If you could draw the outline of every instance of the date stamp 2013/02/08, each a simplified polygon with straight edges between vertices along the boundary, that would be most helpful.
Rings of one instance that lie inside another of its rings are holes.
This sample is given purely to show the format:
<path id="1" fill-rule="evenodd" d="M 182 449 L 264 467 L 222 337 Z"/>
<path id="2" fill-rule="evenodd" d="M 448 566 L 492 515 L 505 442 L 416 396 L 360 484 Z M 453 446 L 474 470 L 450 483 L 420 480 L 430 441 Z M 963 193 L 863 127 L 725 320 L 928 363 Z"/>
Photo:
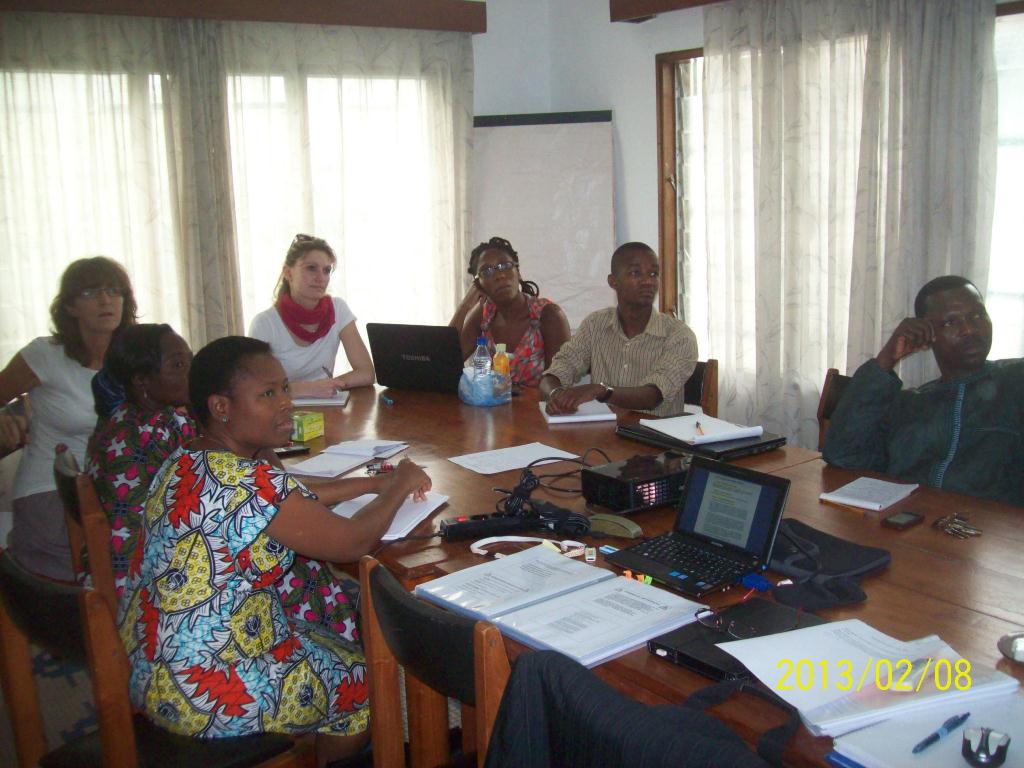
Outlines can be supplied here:
<path id="1" fill-rule="evenodd" d="M 855 664 L 847 659 L 837 661 L 802 659 L 781 659 L 776 666 L 782 673 L 775 686 L 779 690 L 826 690 L 830 687 L 839 691 L 859 691 L 868 686 L 881 690 L 900 692 L 920 691 L 930 681 L 935 689 L 942 691 L 953 689 L 962 691 L 971 689 L 971 663 L 965 659 L 930 658 L 893 660 L 869 657 L 866 663 Z"/>

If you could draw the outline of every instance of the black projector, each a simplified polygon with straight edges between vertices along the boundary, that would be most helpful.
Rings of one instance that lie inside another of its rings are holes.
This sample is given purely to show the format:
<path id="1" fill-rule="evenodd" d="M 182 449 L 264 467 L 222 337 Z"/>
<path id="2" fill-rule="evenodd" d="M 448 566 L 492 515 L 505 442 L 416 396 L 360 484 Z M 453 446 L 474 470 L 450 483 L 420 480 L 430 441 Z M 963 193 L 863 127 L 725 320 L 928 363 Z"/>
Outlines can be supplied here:
<path id="1" fill-rule="evenodd" d="M 679 500 L 683 483 L 690 460 L 689 456 L 670 452 L 655 455 L 638 455 L 626 460 L 593 467 L 587 467 L 582 470 L 582 493 L 588 503 L 607 508 L 615 512 L 632 512 L 653 507 L 673 504 Z"/>

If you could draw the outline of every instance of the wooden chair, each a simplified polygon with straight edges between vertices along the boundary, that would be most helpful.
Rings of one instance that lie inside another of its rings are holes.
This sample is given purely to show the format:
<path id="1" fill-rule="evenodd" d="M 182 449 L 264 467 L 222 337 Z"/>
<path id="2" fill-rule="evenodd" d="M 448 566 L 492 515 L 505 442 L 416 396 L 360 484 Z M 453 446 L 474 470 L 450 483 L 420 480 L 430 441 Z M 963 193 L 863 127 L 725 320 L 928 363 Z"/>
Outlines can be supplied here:
<path id="1" fill-rule="evenodd" d="M 829 427 L 832 415 L 842 395 L 850 381 L 851 377 L 839 374 L 838 369 L 830 368 L 827 372 L 817 411 L 817 418 L 819 425 L 818 451 L 822 450 L 826 434 Z"/>
<path id="2" fill-rule="evenodd" d="M 118 603 L 110 549 L 111 532 L 108 520 L 100 502 L 91 478 L 80 471 L 76 460 L 65 444 L 59 444 L 56 448 L 54 474 L 58 492 L 64 507 L 73 567 L 76 574 L 88 572 L 91 577 L 92 587 L 107 600 L 112 612 L 116 617 Z M 82 557 L 83 548 L 87 555 Z"/>
<path id="3" fill-rule="evenodd" d="M 21 567 L 7 552 L 0 553 L 0 669 L 4 697 L 8 705 L 19 767 L 66 768 L 130 768 L 137 766 L 222 768 L 312 766 L 313 748 L 280 734 L 266 734 L 226 739 L 200 740 L 168 733 L 140 715 L 133 716 L 128 691 L 129 663 L 108 603 L 96 590 L 35 575 Z M 63 660 L 87 666 L 92 683 L 99 730 L 50 751 L 46 743 L 31 664 L 30 642 Z"/>
<path id="4" fill-rule="evenodd" d="M 511 670 L 500 631 L 494 625 L 453 614 L 413 597 L 392 574 L 369 555 L 360 561 L 362 631 L 369 677 L 373 755 L 375 768 L 391 768 L 405 764 L 403 731 L 398 666 L 404 667 L 411 762 L 413 768 L 426 768 L 448 763 L 451 759 L 448 728 L 447 697 L 455 698 L 462 703 L 463 754 L 476 753 L 476 764 L 482 768 L 495 717 Z"/>
<path id="5" fill-rule="evenodd" d="M 718 362 L 715 358 L 705 361 L 698 361 L 695 369 L 684 385 L 684 399 L 686 403 L 699 404 L 706 415 L 717 418 L 718 412 Z"/>

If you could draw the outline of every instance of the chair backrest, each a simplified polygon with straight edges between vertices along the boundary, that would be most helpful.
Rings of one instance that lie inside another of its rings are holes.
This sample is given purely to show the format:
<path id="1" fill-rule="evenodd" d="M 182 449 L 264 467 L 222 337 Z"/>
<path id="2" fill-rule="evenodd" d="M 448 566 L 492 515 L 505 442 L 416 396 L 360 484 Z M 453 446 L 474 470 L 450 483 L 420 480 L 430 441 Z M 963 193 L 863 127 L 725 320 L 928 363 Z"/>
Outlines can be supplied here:
<path id="1" fill-rule="evenodd" d="M 76 480 L 81 471 L 75 456 L 64 443 L 56 445 L 53 469 L 57 492 L 64 509 L 73 569 L 74 574 L 84 573 L 85 568 L 82 558 L 84 542 Z"/>
<path id="2" fill-rule="evenodd" d="M 29 643 L 42 647 L 55 657 L 89 667 L 105 765 L 131 766 L 137 763 L 132 727 L 132 712 L 127 692 L 128 678 L 128 661 L 107 601 L 94 590 L 27 572 L 7 551 L 0 555 L 0 665 L 4 693 L 10 712 L 19 767 L 35 766 L 48 750 L 33 675 Z"/>
<path id="3" fill-rule="evenodd" d="M 75 456 L 61 443 L 57 446 L 54 464 L 54 475 L 58 492 L 64 506 L 73 566 L 75 574 L 88 573 L 91 578 L 92 586 L 107 600 L 113 614 L 117 614 L 117 596 L 110 549 L 111 536 L 110 525 L 97 494 L 91 478 L 80 471 Z M 83 548 L 87 557 L 82 557 Z"/>
<path id="4" fill-rule="evenodd" d="M 405 668 L 410 748 L 413 765 L 438 765 L 450 760 L 447 715 L 447 697 L 458 699 L 463 705 L 463 751 L 477 753 L 478 764 L 482 766 L 490 734 L 510 669 L 501 634 L 495 626 L 450 613 L 413 597 L 389 571 L 368 555 L 360 562 L 361 602 L 363 638 L 369 672 L 373 753 L 375 766 L 404 765 L 403 729 L 397 667 Z"/>
<path id="5" fill-rule="evenodd" d="M 817 418 L 819 425 L 818 451 L 822 450 L 826 434 L 829 427 L 832 415 L 842 395 L 852 378 L 839 373 L 838 369 L 830 368 L 827 372 L 817 410 Z"/>
<path id="6" fill-rule="evenodd" d="M 686 403 L 699 404 L 706 415 L 717 418 L 718 412 L 718 362 L 715 358 L 705 361 L 698 361 L 694 370 L 684 386 L 684 399 Z"/>

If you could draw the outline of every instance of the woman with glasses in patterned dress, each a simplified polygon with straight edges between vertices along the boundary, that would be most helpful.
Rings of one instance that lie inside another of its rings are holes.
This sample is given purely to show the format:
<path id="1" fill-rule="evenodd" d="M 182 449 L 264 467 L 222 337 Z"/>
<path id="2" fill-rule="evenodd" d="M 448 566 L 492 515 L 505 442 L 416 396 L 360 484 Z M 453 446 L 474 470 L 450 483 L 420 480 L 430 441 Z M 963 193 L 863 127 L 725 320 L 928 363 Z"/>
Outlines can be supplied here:
<path id="1" fill-rule="evenodd" d="M 326 294 L 337 260 L 334 252 L 324 239 L 299 233 L 290 244 L 275 293 L 275 305 L 255 316 L 251 324 L 249 335 L 267 342 L 289 376 L 292 397 L 331 397 L 338 391 L 373 384 L 375 375 L 371 357 L 355 323 L 355 316 L 343 299 Z M 338 376 L 333 374 L 340 341 L 352 370 Z"/>
<path id="2" fill-rule="evenodd" d="M 537 285 L 520 277 L 518 255 L 509 241 L 499 237 L 493 237 L 473 249 L 468 270 L 475 280 L 449 324 L 459 329 L 463 354 L 467 358 L 473 353 L 478 337 L 484 336 L 492 350 L 496 344 L 503 343 L 511 356 L 511 377 L 514 384 L 525 386 L 536 386 L 542 374 L 560 348 L 570 337 L 569 323 L 561 308 L 546 298 L 539 298 Z"/>
<path id="3" fill-rule="evenodd" d="M 77 260 L 68 266 L 61 278 L 59 292 L 50 307 L 54 335 L 35 339 L 18 352 L 0 374 L 0 404 L 20 395 L 29 395 L 28 440 L 16 473 L 12 493 L 14 518 L 7 548 L 26 568 L 53 578 L 69 580 L 74 578 L 62 505 L 57 493 L 52 469 L 56 445 L 64 442 L 83 467 L 87 442 L 96 425 L 91 380 L 100 367 L 114 331 L 135 323 L 137 307 L 127 273 L 116 261 L 100 256 Z"/>

